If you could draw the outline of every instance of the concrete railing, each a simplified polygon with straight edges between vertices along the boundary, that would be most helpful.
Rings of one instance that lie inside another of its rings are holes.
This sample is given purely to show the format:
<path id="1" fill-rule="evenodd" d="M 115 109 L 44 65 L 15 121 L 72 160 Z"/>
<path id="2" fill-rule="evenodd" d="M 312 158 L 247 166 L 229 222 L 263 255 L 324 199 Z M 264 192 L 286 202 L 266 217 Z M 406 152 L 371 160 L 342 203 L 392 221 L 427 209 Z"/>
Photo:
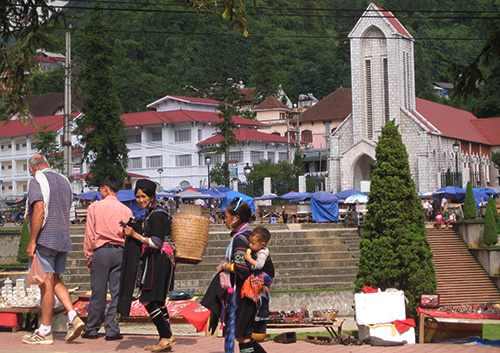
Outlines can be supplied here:
<path id="1" fill-rule="evenodd" d="M 12 232 L 0 232 L 0 264 L 8 263 L 17 262 L 17 256 L 20 238 L 20 231 L 16 230 L 12 230 Z"/>

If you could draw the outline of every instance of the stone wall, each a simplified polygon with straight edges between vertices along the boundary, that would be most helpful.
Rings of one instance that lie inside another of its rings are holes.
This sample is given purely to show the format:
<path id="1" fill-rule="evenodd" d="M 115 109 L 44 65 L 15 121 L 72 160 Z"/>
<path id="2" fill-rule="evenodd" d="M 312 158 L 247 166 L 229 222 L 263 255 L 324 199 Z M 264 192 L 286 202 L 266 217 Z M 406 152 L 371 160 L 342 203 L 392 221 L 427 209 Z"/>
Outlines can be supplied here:
<path id="1" fill-rule="evenodd" d="M 277 293 L 271 293 L 270 298 L 270 311 L 279 311 L 283 310 L 288 312 L 292 310 L 296 311 L 302 311 L 307 310 L 312 311 L 328 309 L 335 309 L 339 310 L 338 316 L 354 316 L 354 292 L 351 290 L 345 290 L 341 291 L 325 291 L 303 292 Z"/>
<path id="2" fill-rule="evenodd" d="M 15 231 L 11 232 L 5 233 L 0 233 L 0 264 L 8 263 L 17 262 L 17 254 L 19 245 L 20 235 L 20 231 Z"/>

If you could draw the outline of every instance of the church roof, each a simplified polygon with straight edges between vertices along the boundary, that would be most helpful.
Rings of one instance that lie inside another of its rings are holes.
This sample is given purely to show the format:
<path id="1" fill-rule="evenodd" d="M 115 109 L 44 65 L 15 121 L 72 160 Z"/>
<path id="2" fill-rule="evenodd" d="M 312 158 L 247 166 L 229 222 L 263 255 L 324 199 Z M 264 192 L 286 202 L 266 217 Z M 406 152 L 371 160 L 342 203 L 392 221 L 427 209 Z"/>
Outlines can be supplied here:
<path id="1" fill-rule="evenodd" d="M 288 111 L 290 108 L 283 103 L 279 101 L 279 100 L 272 96 L 270 96 L 253 109 L 253 111 L 275 110 L 284 110 Z"/>
<path id="2" fill-rule="evenodd" d="M 409 33 L 397 19 L 390 11 L 385 10 L 382 8 L 372 3 L 374 7 L 378 9 L 382 14 L 384 17 L 398 33 L 406 37 L 412 37 Z"/>
<path id="3" fill-rule="evenodd" d="M 440 131 L 444 136 L 458 139 L 491 145 L 490 141 L 476 125 L 479 119 L 471 113 L 467 111 L 449 106 L 426 100 L 420 98 L 416 98 L 416 109 L 420 114 Z"/>
<path id="4" fill-rule="evenodd" d="M 260 131 L 248 129 L 241 129 L 237 130 L 232 130 L 237 140 L 242 141 L 272 142 L 277 143 L 288 143 L 287 137 L 266 133 Z M 209 144 L 219 143 L 223 138 L 219 135 L 215 135 L 205 140 L 199 142 L 198 145 L 202 145 Z M 297 140 L 291 139 L 290 140 L 291 143 L 295 143 Z"/>
<path id="5" fill-rule="evenodd" d="M 299 122 L 326 121 L 345 119 L 352 111 L 352 89 L 341 87 L 336 90 L 302 113 L 299 118 Z"/>
<path id="6" fill-rule="evenodd" d="M 491 145 L 495 145 L 496 146 L 500 145 L 500 118 L 488 118 L 484 119 L 477 119 L 473 121 L 474 126 L 487 138 Z"/>

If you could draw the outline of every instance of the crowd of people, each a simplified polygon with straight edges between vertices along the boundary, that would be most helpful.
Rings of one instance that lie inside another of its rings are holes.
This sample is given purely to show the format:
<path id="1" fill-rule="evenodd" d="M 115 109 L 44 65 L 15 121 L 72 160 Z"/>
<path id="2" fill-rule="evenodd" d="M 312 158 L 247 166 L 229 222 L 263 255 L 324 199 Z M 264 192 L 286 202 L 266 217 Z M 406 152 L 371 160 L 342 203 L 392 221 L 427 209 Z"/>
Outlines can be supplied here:
<path id="1" fill-rule="evenodd" d="M 422 205 L 425 217 L 427 222 L 433 222 L 433 226 L 437 228 L 444 228 L 448 229 L 451 224 L 457 221 L 457 215 L 453 212 L 449 210 L 449 200 L 445 198 L 440 199 L 442 200 L 435 200 L 431 201 L 427 199 L 422 200 Z"/>
<path id="2" fill-rule="evenodd" d="M 174 245 L 172 240 L 171 229 L 172 218 L 169 212 L 156 197 L 156 184 L 145 178 L 136 182 L 135 198 L 140 208 L 147 211 L 144 219 L 133 218 L 132 211 L 118 200 L 116 195 L 121 185 L 115 177 L 109 175 L 100 181 L 99 190 L 103 199 L 91 204 L 88 209 L 84 242 L 84 251 L 91 280 L 91 292 L 86 325 L 75 311 L 68 291 L 59 276 L 66 271 L 66 257 L 71 248 L 69 215 L 73 196 L 70 184 L 66 177 L 52 170 L 46 158 L 39 154 L 29 159 L 29 170 L 33 177 L 29 183 L 27 207 L 30 227 L 30 238 L 27 248 L 31 269 L 33 261 L 40 261 L 46 278 L 41 285 L 41 324 L 34 332 L 23 337 L 22 342 L 32 345 L 54 344 L 51 323 L 55 295 L 66 309 L 68 321 L 68 330 L 65 340 L 71 341 L 81 337 L 85 339 L 97 339 L 99 331 L 104 322 L 105 340 L 119 340 L 123 338 L 118 323 L 120 316 L 128 317 L 136 288 L 140 290 L 139 301 L 143 304 L 158 332 L 158 341 L 143 348 L 152 352 L 171 351 L 175 343 L 170 324 L 169 314 L 165 304 L 168 293 L 174 289 L 175 268 Z M 224 258 L 215 270 L 215 275 L 201 303 L 211 311 L 210 329 L 214 332 L 220 319 L 224 326 L 226 351 L 233 349 L 236 340 L 241 352 L 266 352 L 258 342 L 252 339 L 252 333 L 265 331 L 265 319 L 269 312 L 269 289 L 275 275 L 274 267 L 267 246 L 271 236 L 268 230 L 261 226 L 252 230 L 248 227 L 252 216 L 251 207 L 240 198 L 235 198 L 226 207 L 224 221 L 230 232 L 230 241 Z M 106 310 L 108 285 L 111 298 Z"/>

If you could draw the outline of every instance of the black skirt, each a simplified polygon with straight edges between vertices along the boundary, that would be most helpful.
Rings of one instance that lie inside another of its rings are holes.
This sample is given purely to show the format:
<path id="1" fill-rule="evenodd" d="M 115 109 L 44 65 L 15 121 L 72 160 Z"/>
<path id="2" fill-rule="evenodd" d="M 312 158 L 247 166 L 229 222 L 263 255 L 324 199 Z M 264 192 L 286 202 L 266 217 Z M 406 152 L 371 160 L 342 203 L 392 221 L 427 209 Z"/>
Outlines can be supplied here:
<path id="1" fill-rule="evenodd" d="M 143 258 L 143 275 L 142 292 L 139 298 L 140 302 L 151 302 L 155 301 L 165 303 L 168 292 L 173 290 L 174 286 L 174 274 L 175 266 L 169 258 L 158 250 L 148 249 Z"/>

